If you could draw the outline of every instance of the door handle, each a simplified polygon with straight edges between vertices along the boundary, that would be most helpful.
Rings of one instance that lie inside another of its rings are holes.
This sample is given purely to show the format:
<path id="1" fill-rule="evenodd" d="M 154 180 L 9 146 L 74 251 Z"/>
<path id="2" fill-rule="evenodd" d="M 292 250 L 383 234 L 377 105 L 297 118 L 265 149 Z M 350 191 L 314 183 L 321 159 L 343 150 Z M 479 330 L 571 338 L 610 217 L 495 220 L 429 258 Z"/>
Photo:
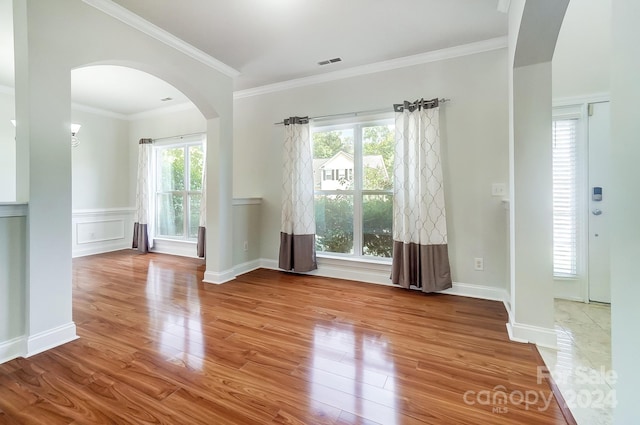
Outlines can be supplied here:
<path id="1" fill-rule="evenodd" d="M 593 209 L 592 212 L 592 214 L 597 216 L 602 214 L 602 211 L 599 209 Z"/>

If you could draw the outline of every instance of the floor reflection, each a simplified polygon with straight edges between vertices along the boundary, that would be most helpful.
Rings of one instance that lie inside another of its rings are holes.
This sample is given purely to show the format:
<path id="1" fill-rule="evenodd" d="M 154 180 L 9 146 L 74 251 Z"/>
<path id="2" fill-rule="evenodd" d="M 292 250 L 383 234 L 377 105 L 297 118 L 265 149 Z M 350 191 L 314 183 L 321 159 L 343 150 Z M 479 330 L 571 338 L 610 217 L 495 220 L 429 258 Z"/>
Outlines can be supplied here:
<path id="1" fill-rule="evenodd" d="M 395 391 L 395 366 L 388 341 L 376 334 L 369 335 L 354 331 L 353 327 L 349 325 L 329 327 L 317 325 L 314 329 L 313 352 L 310 381 L 310 394 L 312 401 L 331 405 L 339 408 L 346 412 L 380 424 L 391 425 L 400 423 L 396 406 L 397 399 Z"/>
<path id="2" fill-rule="evenodd" d="M 179 288 L 185 292 L 179 297 L 174 297 L 173 292 L 177 282 L 184 280 L 179 278 L 171 268 L 165 268 L 151 260 L 149 264 L 145 291 L 149 318 L 149 332 L 158 333 L 159 338 L 153 338 L 159 351 L 168 358 L 179 360 L 192 369 L 202 370 L 203 365 L 205 341 L 202 330 L 200 304 L 198 289 L 196 282 L 184 282 Z M 188 301 L 179 302 L 175 299 L 187 299 Z M 188 277 L 193 281 L 193 275 Z"/>
<path id="3" fill-rule="evenodd" d="M 557 337 L 557 350 L 539 348 L 545 362 L 576 420 L 579 425 L 607 425 L 612 423 L 612 412 L 611 403 L 615 401 L 615 379 L 611 379 L 611 329 L 610 306 L 594 303 L 588 304 L 563 300 L 555 300 L 555 326 Z"/>

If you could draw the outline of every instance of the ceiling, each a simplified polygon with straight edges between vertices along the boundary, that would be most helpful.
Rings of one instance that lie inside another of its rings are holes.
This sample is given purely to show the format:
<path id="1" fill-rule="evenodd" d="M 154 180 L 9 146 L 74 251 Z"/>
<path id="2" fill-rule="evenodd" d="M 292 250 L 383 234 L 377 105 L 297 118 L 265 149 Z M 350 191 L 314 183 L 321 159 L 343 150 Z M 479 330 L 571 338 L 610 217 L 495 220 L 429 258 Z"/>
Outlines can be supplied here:
<path id="1" fill-rule="evenodd" d="M 240 72 L 233 85 L 236 91 L 380 62 L 503 36 L 507 35 L 507 16 L 497 10 L 497 0 L 314 0 L 301 3 L 295 0 L 112 0 L 116 3 Z M 117 67 L 96 66 L 73 71 L 73 102 L 128 115 L 187 101 L 185 97 L 170 86 L 149 75 Z M 13 53 L 11 0 L 0 0 L 0 85 L 13 86 Z M 336 57 L 342 58 L 342 62 L 320 67 L 317 62 Z M 166 97 L 175 98 L 170 102 L 159 102 Z"/>

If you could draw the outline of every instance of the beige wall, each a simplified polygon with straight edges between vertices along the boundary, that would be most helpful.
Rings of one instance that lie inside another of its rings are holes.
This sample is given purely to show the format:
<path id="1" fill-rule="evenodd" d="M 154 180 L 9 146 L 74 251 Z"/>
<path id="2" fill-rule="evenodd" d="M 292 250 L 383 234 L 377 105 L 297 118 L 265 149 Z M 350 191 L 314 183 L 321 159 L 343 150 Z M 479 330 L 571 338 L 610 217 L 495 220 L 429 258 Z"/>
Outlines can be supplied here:
<path id="1" fill-rule="evenodd" d="M 83 209 L 102 209 L 131 207 L 136 205 L 130 203 L 130 180 L 136 177 L 130 175 L 128 121 L 76 110 L 72 110 L 72 122 L 83 125 L 78 133 L 80 146 L 71 149 L 72 161 L 72 210 Z"/>
<path id="2" fill-rule="evenodd" d="M 508 183 L 508 121 L 506 49 L 494 51 L 448 60 L 241 99 L 234 100 L 234 195 L 239 196 L 263 196 L 260 255 L 267 259 L 277 259 L 279 246 L 281 161 L 283 128 L 272 124 L 292 115 L 322 115 L 383 108 L 403 100 L 412 100 L 422 97 L 444 97 L 452 99 L 441 108 L 441 133 L 443 148 L 450 251 L 453 278 L 457 282 L 506 288 L 506 217 L 499 198 L 491 196 L 491 183 Z M 484 257 L 485 272 L 473 271 L 473 257 Z"/>
<path id="3" fill-rule="evenodd" d="M 15 129 L 10 120 L 15 118 L 14 97 L 12 94 L 4 93 L 0 92 L 0 202 L 10 202 L 16 200 L 16 158 Z"/>
<path id="4" fill-rule="evenodd" d="M 22 322 L 25 312 L 24 308 L 25 290 L 24 286 L 25 278 L 26 244 L 25 246 L 26 217 L 1 217 L 2 208 L 0 204 L 0 337 L 0 346 L 5 342 L 23 335 L 25 330 L 24 322 Z M 3 356 L 2 350 L 0 350 L 0 364 Z"/>
<path id="5" fill-rule="evenodd" d="M 612 38 L 611 9 L 612 0 L 571 0 L 562 24 L 553 58 L 553 96 L 554 100 L 562 98 L 584 96 L 610 92 L 610 78 Z"/>

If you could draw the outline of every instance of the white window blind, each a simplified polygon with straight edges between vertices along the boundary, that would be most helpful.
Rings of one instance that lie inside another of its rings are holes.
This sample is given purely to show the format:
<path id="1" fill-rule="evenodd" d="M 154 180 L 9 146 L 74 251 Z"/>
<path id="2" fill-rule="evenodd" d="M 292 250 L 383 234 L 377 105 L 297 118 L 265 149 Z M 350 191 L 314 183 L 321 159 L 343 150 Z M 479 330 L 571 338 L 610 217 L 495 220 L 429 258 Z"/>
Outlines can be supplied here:
<path id="1" fill-rule="evenodd" d="M 553 121 L 553 241 L 553 259 L 554 277 L 572 278 L 577 276 L 577 197 L 576 193 L 577 181 L 577 119 L 563 119 Z"/>

